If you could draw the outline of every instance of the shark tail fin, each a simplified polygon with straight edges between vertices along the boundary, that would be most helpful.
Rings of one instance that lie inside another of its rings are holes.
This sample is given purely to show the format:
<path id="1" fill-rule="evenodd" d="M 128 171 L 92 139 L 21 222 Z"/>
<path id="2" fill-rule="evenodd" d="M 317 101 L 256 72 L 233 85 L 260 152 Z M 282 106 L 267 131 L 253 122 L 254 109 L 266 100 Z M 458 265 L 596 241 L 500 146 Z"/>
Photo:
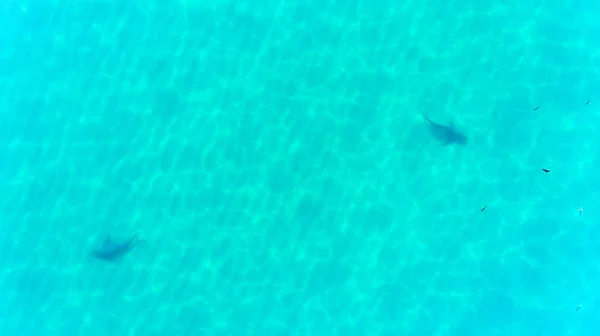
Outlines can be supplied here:
<path id="1" fill-rule="evenodd" d="M 141 232 L 140 232 L 136 233 L 136 234 L 132 236 L 131 241 L 132 244 L 136 244 L 136 245 L 140 243 L 140 241 L 139 237 L 141 234 Z"/>
<path id="2" fill-rule="evenodd" d="M 430 119 L 423 113 L 421 113 L 422 115 L 429 123 L 434 124 L 434 122 Z"/>

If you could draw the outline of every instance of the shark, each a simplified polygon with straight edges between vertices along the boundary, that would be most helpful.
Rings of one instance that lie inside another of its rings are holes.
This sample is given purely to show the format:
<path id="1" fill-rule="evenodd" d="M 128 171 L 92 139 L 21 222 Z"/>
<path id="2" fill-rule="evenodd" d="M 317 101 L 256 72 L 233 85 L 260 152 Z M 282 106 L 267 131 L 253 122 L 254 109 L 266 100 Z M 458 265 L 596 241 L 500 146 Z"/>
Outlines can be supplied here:
<path id="1" fill-rule="evenodd" d="M 460 145 L 467 145 L 467 137 L 462 133 L 458 131 L 452 123 L 449 125 L 445 125 L 434 122 L 423 113 L 422 114 L 423 116 L 430 124 L 431 131 L 434 137 L 445 145 L 457 144 Z"/>
<path id="2" fill-rule="evenodd" d="M 138 241 L 137 237 L 141 234 L 139 232 L 128 239 L 123 241 L 114 241 L 109 234 L 100 247 L 96 248 L 91 251 L 91 256 L 97 259 L 110 262 L 114 262 L 120 259 L 126 255 L 137 245 Z"/>

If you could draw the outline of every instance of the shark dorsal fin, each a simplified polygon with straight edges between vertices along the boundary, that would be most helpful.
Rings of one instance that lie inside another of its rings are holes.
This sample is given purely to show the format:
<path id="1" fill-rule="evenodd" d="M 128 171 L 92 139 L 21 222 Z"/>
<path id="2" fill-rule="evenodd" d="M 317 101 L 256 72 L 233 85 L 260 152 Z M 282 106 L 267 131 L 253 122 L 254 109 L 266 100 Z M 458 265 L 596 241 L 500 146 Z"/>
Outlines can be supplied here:
<path id="1" fill-rule="evenodd" d="M 106 245 L 111 243 L 111 236 L 109 235 L 107 235 L 103 244 Z"/>

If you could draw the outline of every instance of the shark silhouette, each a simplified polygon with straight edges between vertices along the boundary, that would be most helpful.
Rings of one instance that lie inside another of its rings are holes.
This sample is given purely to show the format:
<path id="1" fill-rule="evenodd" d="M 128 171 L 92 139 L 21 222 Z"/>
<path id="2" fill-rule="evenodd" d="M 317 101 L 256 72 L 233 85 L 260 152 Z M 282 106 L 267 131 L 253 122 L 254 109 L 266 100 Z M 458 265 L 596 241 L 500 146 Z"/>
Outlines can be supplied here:
<path id="1" fill-rule="evenodd" d="M 456 129 L 452 123 L 449 125 L 445 125 L 437 123 L 428 118 L 424 113 L 422 113 L 423 117 L 430 123 L 430 127 L 434 137 L 445 145 L 453 144 L 464 145 L 467 143 L 467 137 Z"/>
<path id="2" fill-rule="evenodd" d="M 110 235 L 108 235 L 101 246 L 92 250 L 91 252 L 91 256 L 97 259 L 105 261 L 114 262 L 120 259 L 131 251 L 137 245 L 139 233 L 137 233 L 127 240 L 118 242 L 111 239 Z"/>

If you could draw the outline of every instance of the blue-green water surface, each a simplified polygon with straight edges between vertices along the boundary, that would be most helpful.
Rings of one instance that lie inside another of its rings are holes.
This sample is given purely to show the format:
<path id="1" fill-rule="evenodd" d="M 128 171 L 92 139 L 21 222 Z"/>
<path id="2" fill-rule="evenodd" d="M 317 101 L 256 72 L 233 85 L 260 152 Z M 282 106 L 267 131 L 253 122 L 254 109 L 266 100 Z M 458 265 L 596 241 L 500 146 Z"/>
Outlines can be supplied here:
<path id="1" fill-rule="evenodd" d="M 521 336 L 598 335 L 600 331 L 600 191 L 600 47 L 600 5 L 595 1 L 508 0 L 504 1 L 229 0 L 133 1 L 8 0 L 0 4 L 0 334 L 13 336 L 104 335 L 318 335 Z M 116 264 L 94 260 L 88 253 L 108 236 L 125 238 L 141 231 L 140 245 Z M 441 144 L 433 135 L 422 113 L 467 135 L 467 145 Z"/>

